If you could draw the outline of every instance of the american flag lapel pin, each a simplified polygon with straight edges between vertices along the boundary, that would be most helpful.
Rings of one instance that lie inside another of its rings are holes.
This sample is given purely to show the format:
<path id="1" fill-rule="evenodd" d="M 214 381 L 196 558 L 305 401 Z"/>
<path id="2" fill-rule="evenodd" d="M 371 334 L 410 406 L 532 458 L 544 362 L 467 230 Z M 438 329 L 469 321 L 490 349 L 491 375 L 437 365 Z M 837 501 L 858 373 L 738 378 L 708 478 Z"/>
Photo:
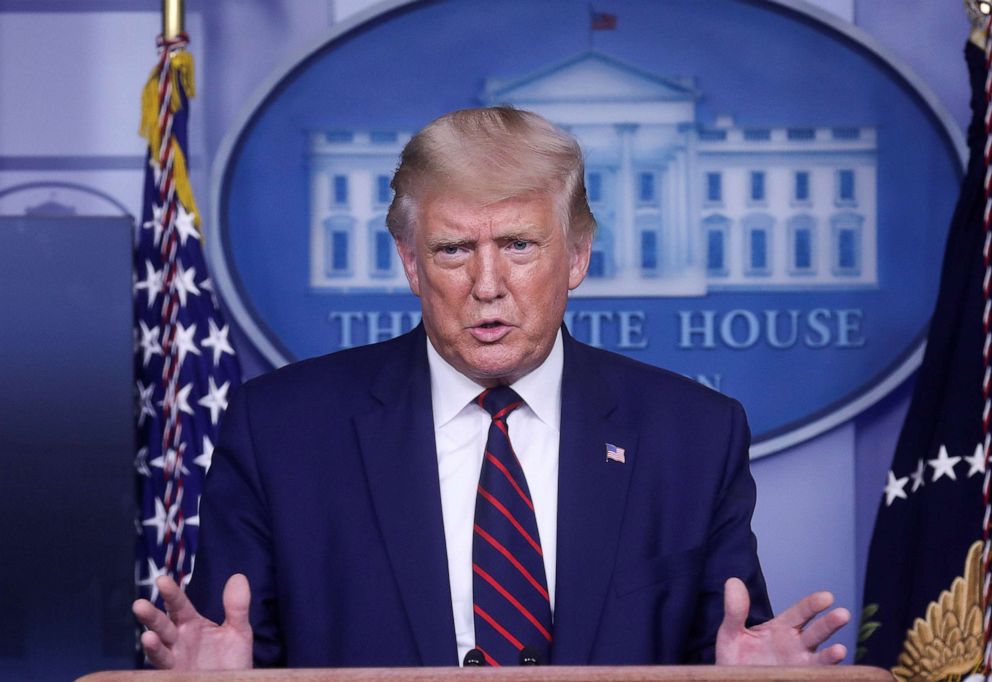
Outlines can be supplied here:
<path id="1" fill-rule="evenodd" d="M 606 443 L 606 462 L 612 461 L 620 463 L 625 463 L 625 449 L 617 446 L 611 443 Z"/>

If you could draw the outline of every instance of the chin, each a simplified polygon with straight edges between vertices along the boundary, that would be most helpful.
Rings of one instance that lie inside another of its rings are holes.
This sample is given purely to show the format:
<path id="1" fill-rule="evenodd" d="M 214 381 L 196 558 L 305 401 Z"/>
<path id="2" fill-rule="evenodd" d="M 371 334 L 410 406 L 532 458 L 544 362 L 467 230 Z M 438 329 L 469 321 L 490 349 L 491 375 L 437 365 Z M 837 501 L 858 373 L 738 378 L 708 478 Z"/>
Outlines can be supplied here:
<path id="1" fill-rule="evenodd" d="M 465 374 L 474 380 L 496 383 L 511 383 L 530 371 L 533 367 L 527 365 L 525 358 L 508 358 L 504 357 L 496 358 L 484 358 L 474 357 L 467 362 Z"/>

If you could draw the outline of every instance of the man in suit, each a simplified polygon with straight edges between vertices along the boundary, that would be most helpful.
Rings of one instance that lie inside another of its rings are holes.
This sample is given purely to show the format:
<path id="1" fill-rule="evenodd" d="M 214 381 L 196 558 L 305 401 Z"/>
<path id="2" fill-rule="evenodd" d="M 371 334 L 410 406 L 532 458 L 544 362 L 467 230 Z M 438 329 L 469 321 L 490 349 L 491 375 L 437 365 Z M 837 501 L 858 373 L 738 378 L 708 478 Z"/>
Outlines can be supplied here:
<path id="1" fill-rule="evenodd" d="M 740 404 L 674 374 L 577 343 L 561 325 L 568 295 L 586 276 L 595 224 L 584 193 L 582 155 L 574 139 L 532 113 L 501 107 L 453 112 L 426 126 L 406 146 L 393 183 L 395 196 L 387 219 L 412 290 L 421 299 L 423 325 L 398 339 L 298 363 L 246 384 L 231 400 L 201 506 L 201 543 L 188 598 L 169 578 L 159 580 L 167 614 L 140 599 L 135 605 L 147 657 L 158 667 L 186 669 L 237 668 L 259 665 L 318 666 L 456 665 L 466 657 L 492 666 L 531 660 L 561 664 L 666 663 L 838 663 L 846 653 L 841 645 L 815 650 L 850 618 L 842 608 L 814 620 L 833 600 L 828 593 L 814 593 L 773 619 L 750 527 L 756 491 L 747 466 L 748 430 Z"/>

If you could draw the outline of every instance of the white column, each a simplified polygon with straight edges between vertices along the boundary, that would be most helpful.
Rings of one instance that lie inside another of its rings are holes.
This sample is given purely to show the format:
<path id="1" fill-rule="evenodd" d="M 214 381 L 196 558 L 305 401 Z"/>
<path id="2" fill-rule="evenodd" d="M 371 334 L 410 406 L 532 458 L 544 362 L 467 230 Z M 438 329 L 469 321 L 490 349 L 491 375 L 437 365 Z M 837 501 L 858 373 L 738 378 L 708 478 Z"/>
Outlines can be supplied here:
<path id="1" fill-rule="evenodd" d="M 676 230 L 678 237 L 678 245 L 676 254 L 677 270 L 683 274 L 691 261 L 690 252 L 691 233 L 690 228 L 690 217 L 689 186 L 688 167 L 685 149 L 683 148 L 677 153 L 677 174 L 678 184 Z"/>
<path id="2" fill-rule="evenodd" d="M 701 214 L 700 185 L 701 179 L 698 166 L 697 135 L 695 129 L 687 127 L 685 131 L 686 152 L 685 193 L 687 210 L 685 216 L 685 223 L 684 228 L 687 239 L 685 254 L 686 258 L 686 265 L 688 269 L 705 271 L 705 264 L 700 246 L 705 235 L 701 235 Z"/>
<path id="3" fill-rule="evenodd" d="M 323 168 L 319 167 L 317 160 L 312 160 L 310 166 L 310 220 L 309 259 L 310 269 L 308 281 L 312 287 L 320 285 L 325 278 L 325 236 L 323 228 L 323 219 L 326 213 L 325 207 L 327 203 L 322 203 L 322 183 L 327 184 L 327 175 Z"/>
<path id="4" fill-rule="evenodd" d="M 665 237 L 664 242 L 665 252 L 663 256 L 664 270 L 665 275 L 669 276 L 676 271 L 678 262 L 677 255 L 680 245 L 680 239 L 678 233 L 678 175 L 677 166 L 670 154 L 666 153 L 664 169 L 665 184 L 662 211 L 662 223 Z"/>
<path id="5" fill-rule="evenodd" d="M 617 178 L 616 221 L 614 230 L 615 248 L 618 269 L 627 275 L 622 279 L 636 279 L 636 275 L 638 260 L 637 245 L 634 223 L 635 192 L 633 162 L 633 137 L 638 125 L 625 123 L 615 125 L 620 141 L 620 161 Z"/>
<path id="6" fill-rule="evenodd" d="M 352 282 L 357 285 L 368 285 L 372 283 L 370 275 L 370 261 L 371 257 L 369 239 L 369 221 L 371 217 L 371 185 L 370 176 L 368 171 L 349 173 L 349 212 L 355 223 L 352 239 L 353 244 L 352 255 L 354 259 L 351 265 L 352 273 Z"/>

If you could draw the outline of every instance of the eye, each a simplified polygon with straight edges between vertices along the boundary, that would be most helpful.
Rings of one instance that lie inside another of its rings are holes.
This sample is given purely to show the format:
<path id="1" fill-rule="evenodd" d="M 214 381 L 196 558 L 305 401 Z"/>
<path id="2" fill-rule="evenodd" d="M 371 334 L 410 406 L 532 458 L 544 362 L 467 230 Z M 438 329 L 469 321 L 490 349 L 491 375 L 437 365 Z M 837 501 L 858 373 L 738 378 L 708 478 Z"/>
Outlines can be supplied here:
<path id="1" fill-rule="evenodd" d="M 447 255 L 456 255 L 459 251 L 459 247 L 456 245 L 446 245 L 442 247 L 441 252 Z"/>
<path id="2" fill-rule="evenodd" d="M 518 239 L 511 242 L 510 246 L 512 250 L 517 251 L 524 251 L 530 246 L 531 242 L 524 240 Z"/>

